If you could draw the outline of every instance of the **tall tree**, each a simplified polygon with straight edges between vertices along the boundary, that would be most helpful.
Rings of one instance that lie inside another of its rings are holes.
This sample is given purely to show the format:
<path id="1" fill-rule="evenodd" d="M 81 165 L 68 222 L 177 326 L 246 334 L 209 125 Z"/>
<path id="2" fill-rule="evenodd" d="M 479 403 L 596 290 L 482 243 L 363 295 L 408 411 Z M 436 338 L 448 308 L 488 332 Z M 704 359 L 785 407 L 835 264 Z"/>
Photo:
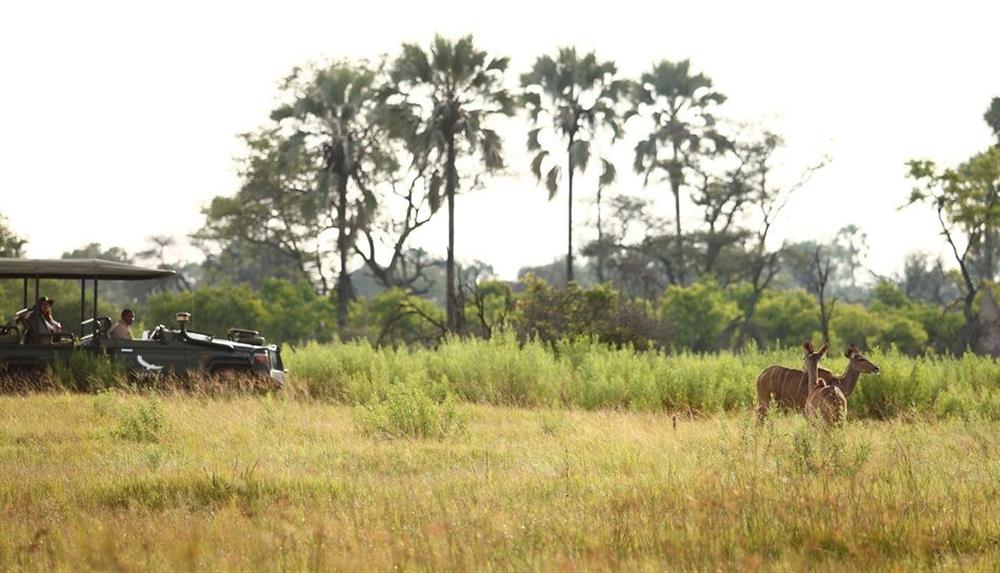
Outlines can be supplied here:
<path id="1" fill-rule="evenodd" d="M 689 60 L 678 62 L 662 61 L 654 65 L 651 71 L 644 73 L 632 93 L 633 109 L 630 114 L 645 117 L 651 131 L 635 145 L 634 170 L 644 176 L 644 183 L 648 184 L 651 178 L 661 173 L 668 179 L 674 198 L 675 244 L 679 282 L 685 283 L 685 270 L 681 216 L 681 192 L 686 183 L 686 175 L 699 154 L 716 151 L 725 147 L 725 139 L 715 130 L 714 108 L 726 100 L 724 95 L 712 89 L 712 80 L 701 73 L 692 75 Z"/>
<path id="2" fill-rule="evenodd" d="M 932 161 L 916 160 L 908 162 L 909 177 L 917 183 L 911 194 L 908 204 L 926 203 L 935 209 L 942 232 L 959 268 L 962 288 L 963 314 L 966 324 L 963 346 L 972 344 L 978 335 L 974 311 L 974 301 L 984 280 L 991 281 L 995 278 L 993 264 L 976 264 L 977 257 L 984 258 L 983 251 L 991 252 L 986 240 L 1000 225 L 1000 147 L 993 147 L 974 156 L 957 168 L 940 170 Z"/>
<path id="3" fill-rule="evenodd" d="M 989 108 L 984 115 L 984 119 L 990 127 L 997 139 L 996 145 L 1000 148 L 1000 97 L 994 97 Z"/>
<path id="4" fill-rule="evenodd" d="M 812 290 L 816 293 L 821 331 L 824 343 L 830 343 L 830 324 L 837 299 L 836 297 L 829 298 L 828 286 L 831 275 L 834 269 L 834 265 L 830 257 L 822 255 L 822 248 L 817 246 L 813 254 L 812 265 Z"/>
<path id="5" fill-rule="evenodd" d="M 23 239 L 13 232 L 8 226 L 6 217 L 0 215 L 0 257 L 6 257 L 15 258 L 23 256 L 23 248 L 27 241 Z"/>
<path id="6" fill-rule="evenodd" d="M 504 57 L 492 57 L 475 46 L 472 36 L 466 36 L 454 41 L 436 35 L 430 46 L 426 48 L 415 44 L 404 44 L 400 55 L 392 65 L 390 75 L 394 87 L 388 101 L 394 102 L 399 124 L 404 126 L 414 154 L 425 159 L 429 172 L 429 194 L 434 208 L 440 205 L 442 184 L 448 212 L 448 243 L 446 263 L 446 296 L 447 328 L 453 332 L 460 330 L 462 311 L 457 298 L 455 254 L 455 197 L 459 190 L 459 160 L 464 157 L 470 160 L 467 166 L 473 173 L 473 185 L 484 168 L 489 173 L 504 167 L 501 137 L 490 127 L 493 116 L 514 114 L 514 100 L 504 84 L 504 76 L 509 60 Z"/>
<path id="7" fill-rule="evenodd" d="M 538 181 L 543 179 L 543 167 L 551 153 L 540 144 L 540 135 L 547 130 L 565 151 L 568 212 L 566 275 L 567 284 L 573 280 L 573 224 L 574 172 L 585 172 L 589 164 L 595 138 L 601 130 L 610 131 L 613 141 L 622 134 L 616 109 L 628 83 L 616 77 L 617 70 L 613 61 L 599 61 L 594 52 L 578 55 L 575 47 L 561 48 L 555 58 L 545 55 L 537 58 L 530 72 L 521 75 L 521 84 L 526 89 L 522 99 L 535 127 L 529 131 L 527 148 L 536 153 L 531 164 L 532 171 Z M 602 170 L 598 183 L 598 241 L 602 244 L 601 204 L 600 191 L 615 180 L 616 172 L 613 162 L 601 157 Z M 555 196 L 564 170 L 553 160 L 544 177 L 550 200 Z M 603 281 L 603 256 L 598 252 L 598 280 Z"/>
<path id="8" fill-rule="evenodd" d="M 378 70 L 363 62 L 339 61 L 318 69 L 295 69 L 284 83 L 284 90 L 291 95 L 291 101 L 273 111 L 270 118 L 292 131 L 289 141 L 292 150 L 319 159 L 317 183 L 321 208 L 328 206 L 333 216 L 333 225 L 337 232 L 336 249 L 339 261 L 336 291 L 338 328 L 343 329 L 347 324 L 349 302 L 354 296 L 348 265 L 357 240 L 358 228 L 363 226 L 377 203 L 372 188 L 380 170 L 395 170 L 394 158 L 381 149 L 385 138 L 380 118 L 383 110 Z"/>
<path id="9" fill-rule="evenodd" d="M 239 173 L 243 184 L 234 196 L 216 196 L 203 212 L 206 218 L 204 226 L 192 237 L 205 253 L 208 267 L 218 271 L 224 265 L 234 272 L 225 278 L 238 283 L 240 272 L 235 267 L 244 267 L 240 259 L 253 258 L 254 263 L 284 259 L 280 265 L 271 264 L 266 271 L 273 276 L 296 277 L 308 277 L 319 294 L 327 295 L 329 288 L 327 273 L 331 248 L 327 246 L 334 223 L 325 206 L 324 194 L 317 190 L 315 183 L 317 159 L 302 153 L 299 145 L 290 145 L 288 137 L 273 127 L 242 135 L 248 152 L 239 162 Z"/>
<path id="10" fill-rule="evenodd" d="M 850 286 L 853 288 L 857 286 L 857 277 L 858 271 L 862 269 L 864 259 L 868 252 L 867 234 L 860 228 L 853 224 L 848 224 L 836 232 L 835 241 L 841 245 L 848 254 L 848 270 L 850 281 Z"/>

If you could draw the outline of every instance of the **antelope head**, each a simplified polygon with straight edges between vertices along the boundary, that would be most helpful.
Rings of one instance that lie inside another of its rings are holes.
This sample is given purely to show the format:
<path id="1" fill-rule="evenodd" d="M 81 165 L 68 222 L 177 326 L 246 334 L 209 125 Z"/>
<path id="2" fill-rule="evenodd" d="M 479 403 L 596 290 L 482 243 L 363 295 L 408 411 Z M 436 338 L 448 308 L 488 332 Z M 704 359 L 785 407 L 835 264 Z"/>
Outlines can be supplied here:
<path id="1" fill-rule="evenodd" d="M 824 343 L 818 350 L 814 350 L 812 343 L 808 340 L 803 343 L 804 355 L 804 368 L 810 380 L 818 380 L 818 365 L 820 360 L 826 353 L 829 347 L 829 343 Z"/>
<path id="2" fill-rule="evenodd" d="M 872 362 L 864 355 L 860 352 L 854 344 L 850 344 L 845 352 L 845 356 L 850 360 L 849 367 L 861 373 L 872 374 L 879 374 L 880 368 Z"/>

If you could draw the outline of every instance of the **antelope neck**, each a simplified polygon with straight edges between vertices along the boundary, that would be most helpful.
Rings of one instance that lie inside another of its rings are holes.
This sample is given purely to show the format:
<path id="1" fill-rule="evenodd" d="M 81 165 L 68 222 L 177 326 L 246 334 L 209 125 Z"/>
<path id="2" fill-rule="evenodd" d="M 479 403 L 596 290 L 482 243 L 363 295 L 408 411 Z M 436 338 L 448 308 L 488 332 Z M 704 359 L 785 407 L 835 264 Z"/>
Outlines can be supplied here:
<path id="1" fill-rule="evenodd" d="M 844 374 L 837 378 L 837 385 L 839 386 L 845 397 L 849 396 L 855 387 L 860 375 L 860 370 L 854 368 L 852 363 L 849 363 Z"/>

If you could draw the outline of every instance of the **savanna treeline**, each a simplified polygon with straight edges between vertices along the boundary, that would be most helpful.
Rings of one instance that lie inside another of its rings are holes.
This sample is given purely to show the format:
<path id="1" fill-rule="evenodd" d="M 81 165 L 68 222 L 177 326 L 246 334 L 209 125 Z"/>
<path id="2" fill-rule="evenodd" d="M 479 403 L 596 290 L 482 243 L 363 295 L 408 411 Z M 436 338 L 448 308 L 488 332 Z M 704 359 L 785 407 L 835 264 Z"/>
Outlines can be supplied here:
<path id="1" fill-rule="evenodd" d="M 240 189 L 215 197 L 204 211 L 204 227 L 188 239 L 205 254 L 201 263 L 172 258 L 172 237 L 153 237 L 150 250 L 135 254 L 91 244 L 65 256 L 99 256 L 176 268 L 179 278 L 145 289 L 115 287 L 109 305 L 135 305 L 144 324 L 169 323 L 175 309 L 192 310 L 198 329 L 218 332 L 235 325 L 259 327 L 278 342 L 365 338 L 375 344 L 435 344 L 448 335 L 490 338 L 503 329 L 551 343 L 585 336 L 615 345 L 700 351 L 779 346 L 809 337 L 905 352 L 1000 353 L 1000 311 L 990 291 L 1000 264 L 1000 97 L 993 100 L 984 117 L 998 142 L 959 165 L 943 166 L 918 158 L 907 165 L 914 190 L 899 206 L 931 208 L 938 216 L 947 259 L 913 252 L 898 275 L 881 277 L 866 267 L 867 240 L 864 230 L 846 220 L 836 236 L 776 245 L 773 236 L 789 198 L 803 189 L 826 159 L 795 166 L 785 163 L 781 135 L 727 119 L 725 98 L 708 75 L 687 61 L 654 60 L 640 77 L 625 77 L 613 62 L 579 47 L 562 48 L 516 70 L 505 56 L 484 51 L 470 38 L 435 37 L 428 45 L 404 44 L 394 55 L 378 61 L 338 60 L 294 68 L 281 84 L 277 104 L 261 127 L 241 135 L 247 152 L 239 161 Z M 539 189 L 539 200 L 561 201 L 567 208 L 566 255 L 547 266 L 522 269 L 517 283 L 498 281 L 489 264 L 464 258 L 461 238 L 455 236 L 456 196 L 490 186 L 499 174 L 529 173 Z M 446 218 L 448 233 L 432 253 L 413 246 L 413 235 L 435 218 Z M 629 170 L 669 207 L 670 216 L 658 217 L 649 201 L 619 182 L 619 174 Z M 19 255 L 25 241 L 4 228 L 0 233 L 4 254 Z M 500 136 L 513 122 L 523 125 L 527 140 L 513 141 Z M 523 165 L 509 161 L 512 148 L 523 146 L 528 158 Z M 12 285 L 2 295 L 12 301 L 20 295 Z M 628 165 L 615 160 L 630 150 Z"/>

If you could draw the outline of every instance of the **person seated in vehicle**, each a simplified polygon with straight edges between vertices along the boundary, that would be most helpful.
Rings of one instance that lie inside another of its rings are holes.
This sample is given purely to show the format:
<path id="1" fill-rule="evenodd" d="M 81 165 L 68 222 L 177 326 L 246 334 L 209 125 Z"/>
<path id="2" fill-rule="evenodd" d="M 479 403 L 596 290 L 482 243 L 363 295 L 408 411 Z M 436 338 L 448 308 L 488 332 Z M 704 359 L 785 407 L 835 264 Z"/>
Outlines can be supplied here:
<path id="1" fill-rule="evenodd" d="M 62 332 L 62 327 L 60 323 L 54 319 L 52 311 L 54 300 L 44 296 L 39 298 L 35 306 L 26 318 L 27 329 L 27 342 L 30 344 L 51 344 L 53 340 L 53 336 Z"/>
<path id="2" fill-rule="evenodd" d="M 126 308 L 121 311 L 120 318 L 108 332 L 108 337 L 111 339 L 117 339 L 130 340 L 133 338 L 129 329 L 129 327 L 134 323 L 134 312 L 130 309 Z"/>

